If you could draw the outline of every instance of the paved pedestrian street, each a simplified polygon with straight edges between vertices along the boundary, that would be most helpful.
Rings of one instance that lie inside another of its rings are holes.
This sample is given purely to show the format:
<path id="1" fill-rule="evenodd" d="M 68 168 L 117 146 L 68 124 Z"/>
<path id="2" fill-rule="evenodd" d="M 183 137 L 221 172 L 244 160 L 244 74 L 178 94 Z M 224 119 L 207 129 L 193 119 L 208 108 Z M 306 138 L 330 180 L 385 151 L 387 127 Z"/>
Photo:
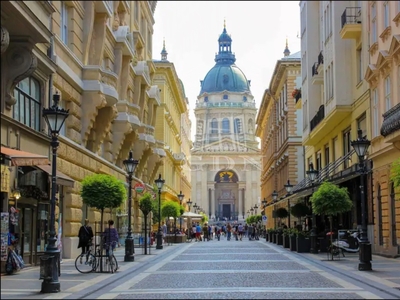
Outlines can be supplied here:
<path id="1" fill-rule="evenodd" d="M 2 277 L 2 299 L 182 299 L 400 299 L 400 260 L 374 256 L 373 272 L 361 272 L 357 270 L 358 255 L 347 255 L 339 261 L 326 261 L 326 254 L 299 254 L 262 240 L 258 241 L 249 241 L 246 237 L 243 241 L 227 240 L 167 245 L 163 250 L 151 250 L 151 255 L 140 255 L 141 250 L 137 250 L 135 262 L 123 263 L 123 248 L 115 252 L 121 269 L 115 274 L 81 274 L 76 271 L 71 260 L 64 262 L 60 279 L 62 290 L 59 294 L 39 294 L 41 283 L 38 279 L 38 268 L 33 268 L 16 275 Z M 36 287 L 27 291 L 32 284 Z"/>

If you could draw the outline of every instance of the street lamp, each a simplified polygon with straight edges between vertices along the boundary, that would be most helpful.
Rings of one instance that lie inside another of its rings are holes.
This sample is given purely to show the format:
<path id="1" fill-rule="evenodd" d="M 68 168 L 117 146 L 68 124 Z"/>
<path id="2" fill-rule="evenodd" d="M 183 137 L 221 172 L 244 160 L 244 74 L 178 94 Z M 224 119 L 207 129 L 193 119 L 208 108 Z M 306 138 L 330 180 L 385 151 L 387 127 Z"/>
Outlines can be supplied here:
<path id="1" fill-rule="evenodd" d="M 57 149 L 59 145 L 58 138 L 59 133 L 66 119 L 69 115 L 69 111 L 59 107 L 58 104 L 61 96 L 57 93 L 53 95 L 53 106 L 49 108 L 43 108 L 42 114 L 48 126 L 48 129 L 51 136 L 52 158 L 52 181 L 51 190 L 50 209 L 49 238 L 45 253 L 46 261 L 46 269 L 51 274 L 46 274 L 43 278 L 41 289 L 41 293 L 55 293 L 60 292 L 60 283 L 58 278 L 60 273 L 60 251 L 56 244 L 57 241 L 55 229 L 55 216 L 56 194 L 57 187 L 56 180 L 56 174 L 57 168 L 56 169 L 57 158 Z"/>
<path id="2" fill-rule="evenodd" d="M 197 213 L 197 209 L 199 206 L 198 207 L 196 202 L 193 206 L 193 207 L 195 211 L 195 213 Z"/>
<path id="3" fill-rule="evenodd" d="M 161 174 L 159 174 L 159 178 L 155 180 L 156 185 L 158 189 L 159 203 L 158 211 L 159 227 L 158 225 L 157 240 L 156 249 L 163 249 L 162 242 L 161 222 L 161 191 L 163 186 L 165 182 L 166 181 L 161 178 Z"/>
<path id="4" fill-rule="evenodd" d="M 362 136 L 362 130 L 358 128 L 358 136 L 357 140 L 351 142 L 351 145 L 354 149 L 359 159 L 360 186 L 361 200 L 361 229 L 359 251 L 359 264 L 358 269 L 361 271 L 367 270 L 372 270 L 371 259 L 372 261 L 372 256 L 371 245 L 368 239 L 367 230 L 367 207 L 365 193 L 364 188 L 365 175 L 368 171 L 365 162 L 365 156 L 369 147 L 371 143 L 367 138 Z"/>
<path id="5" fill-rule="evenodd" d="M 192 202 L 189 197 L 189 200 L 186 202 L 189 208 L 189 213 L 191 209 Z"/>
<path id="6" fill-rule="evenodd" d="M 272 201 L 273 199 L 272 203 L 276 203 L 278 198 L 278 194 L 275 189 L 272 194 Z M 276 227 L 276 205 L 274 205 L 273 214 L 274 222 L 274 226 L 276 230 L 277 225 Z"/>
<path id="7" fill-rule="evenodd" d="M 177 196 L 180 202 L 180 205 L 182 205 L 182 203 L 184 196 L 182 193 L 182 191 L 180 191 L 180 192 Z M 180 232 L 182 228 L 181 229 L 182 222 L 182 218 L 180 215 Z"/>
<path id="8" fill-rule="evenodd" d="M 291 194 L 293 187 L 294 186 L 290 184 L 290 179 L 289 181 L 288 179 L 287 184 L 284 185 L 285 188 L 288 194 Z"/>
<path id="9" fill-rule="evenodd" d="M 252 206 L 250 210 L 251 214 L 252 215 L 253 215 L 254 209 Z"/>
<path id="10" fill-rule="evenodd" d="M 316 241 L 316 236 L 317 238 L 316 231 L 316 217 L 313 209 L 312 212 L 312 228 L 310 234 L 310 240 L 311 244 L 310 248 L 310 252 L 317 255 L 318 251 Z M 315 181 L 318 174 L 318 170 L 314 170 L 312 162 L 311 164 L 310 162 L 309 169 L 306 173 L 308 177 L 311 182 L 312 188 L 312 194 L 314 190 L 314 181 Z"/>
<path id="11" fill-rule="evenodd" d="M 133 175 L 138 164 L 138 160 L 134 160 L 133 157 L 132 150 L 130 150 L 128 159 L 124 160 L 123 163 L 125 167 L 126 171 L 128 175 L 127 178 L 129 186 L 128 189 L 128 231 L 127 236 L 125 240 L 125 251 L 124 262 L 130 262 L 134 261 L 134 241 L 132 235 L 131 219 L 132 203 L 132 183 Z"/>
<path id="12" fill-rule="evenodd" d="M 254 207 L 255 213 L 255 215 L 257 215 L 257 211 L 258 207 L 256 203 Z"/>

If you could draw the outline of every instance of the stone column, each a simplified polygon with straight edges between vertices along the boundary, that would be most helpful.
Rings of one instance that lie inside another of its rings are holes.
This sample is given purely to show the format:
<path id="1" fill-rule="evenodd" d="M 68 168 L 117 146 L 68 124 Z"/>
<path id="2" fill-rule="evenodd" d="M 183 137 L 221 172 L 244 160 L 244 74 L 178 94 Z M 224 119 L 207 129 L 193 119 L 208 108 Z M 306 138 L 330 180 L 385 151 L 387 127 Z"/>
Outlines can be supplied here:
<path id="1" fill-rule="evenodd" d="M 243 216 L 243 189 L 239 189 L 239 197 L 238 210 L 239 218 L 242 218 Z"/>
<path id="2" fill-rule="evenodd" d="M 214 217 L 215 217 L 215 189 L 212 188 L 211 191 L 211 216 Z"/>

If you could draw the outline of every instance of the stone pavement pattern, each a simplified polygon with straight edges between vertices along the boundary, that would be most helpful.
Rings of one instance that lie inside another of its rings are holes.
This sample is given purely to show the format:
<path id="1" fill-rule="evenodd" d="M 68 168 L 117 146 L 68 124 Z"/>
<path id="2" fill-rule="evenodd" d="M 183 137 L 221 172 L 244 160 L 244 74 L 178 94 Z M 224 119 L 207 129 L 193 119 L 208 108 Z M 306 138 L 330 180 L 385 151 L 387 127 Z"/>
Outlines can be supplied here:
<path id="1" fill-rule="evenodd" d="M 373 262 L 373 267 L 383 271 L 365 272 L 357 271 L 357 256 L 347 256 L 339 261 L 330 262 L 324 261 L 326 254 L 313 255 L 293 253 L 279 246 L 261 241 L 228 241 L 219 241 L 201 242 L 173 245 L 157 251 L 152 249 L 153 255 L 138 257 L 134 263 L 121 263 L 121 268 L 117 274 L 80 274 L 73 268 L 63 265 L 62 284 L 62 293 L 42 295 L 38 293 L 22 296 L 26 299 L 178 299 L 337 299 L 400 299 L 400 290 L 395 289 L 400 287 L 400 260 L 382 258 Z M 2 299 L 17 299 L 17 294 L 3 296 L 3 283 L 2 286 Z M 119 262 L 123 261 L 123 251 L 117 251 Z M 23 283 L 23 278 L 16 281 L 15 289 Z M 40 282 L 36 275 L 36 284 L 40 290 Z"/>

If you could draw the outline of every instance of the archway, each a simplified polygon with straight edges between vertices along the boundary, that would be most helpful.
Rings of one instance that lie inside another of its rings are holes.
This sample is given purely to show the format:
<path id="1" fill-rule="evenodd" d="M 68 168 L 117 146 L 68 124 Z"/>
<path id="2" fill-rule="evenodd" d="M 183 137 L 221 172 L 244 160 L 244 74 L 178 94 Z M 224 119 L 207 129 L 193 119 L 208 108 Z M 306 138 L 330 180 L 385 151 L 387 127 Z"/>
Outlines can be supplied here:
<path id="1" fill-rule="evenodd" d="M 224 220 L 238 220 L 239 208 L 239 198 L 238 175 L 232 170 L 222 170 L 216 173 L 215 180 L 215 216 L 217 221 Z"/>

